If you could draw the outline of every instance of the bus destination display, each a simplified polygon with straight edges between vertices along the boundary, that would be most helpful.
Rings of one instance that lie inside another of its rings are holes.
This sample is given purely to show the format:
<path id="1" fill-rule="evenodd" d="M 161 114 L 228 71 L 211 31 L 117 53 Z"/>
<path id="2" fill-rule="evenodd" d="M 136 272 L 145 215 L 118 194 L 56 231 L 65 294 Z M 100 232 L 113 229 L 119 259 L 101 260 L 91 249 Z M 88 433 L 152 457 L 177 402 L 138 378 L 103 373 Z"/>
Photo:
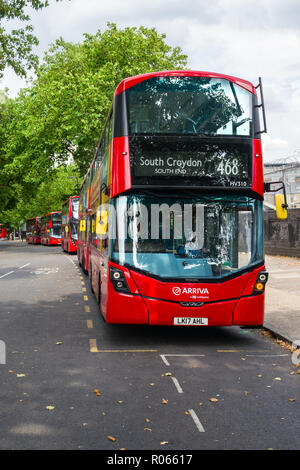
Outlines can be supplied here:
<path id="1" fill-rule="evenodd" d="M 194 151 L 184 149 L 160 148 L 143 148 L 139 146 L 134 149 L 134 176 L 139 179 L 149 178 L 154 179 L 159 178 L 160 182 L 168 177 L 168 181 L 174 178 L 179 179 L 184 178 L 192 180 L 199 179 L 204 179 L 214 185 L 237 187 L 250 187 L 249 162 L 249 151 L 248 147 L 239 149 L 213 147 L 209 149 Z"/>

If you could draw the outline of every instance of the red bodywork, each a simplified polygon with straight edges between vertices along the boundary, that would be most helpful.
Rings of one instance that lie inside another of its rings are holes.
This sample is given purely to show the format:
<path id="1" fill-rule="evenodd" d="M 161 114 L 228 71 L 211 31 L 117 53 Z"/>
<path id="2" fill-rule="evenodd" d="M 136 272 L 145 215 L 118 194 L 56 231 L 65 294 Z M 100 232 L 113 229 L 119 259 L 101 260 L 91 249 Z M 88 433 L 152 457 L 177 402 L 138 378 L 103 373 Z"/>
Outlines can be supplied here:
<path id="1" fill-rule="evenodd" d="M 160 325 L 173 325 L 173 317 L 193 317 L 208 318 L 208 326 L 253 325 L 262 325 L 264 316 L 264 293 L 252 296 L 255 282 L 259 273 L 264 270 L 264 266 L 257 268 L 250 272 L 230 280 L 218 283 L 203 283 L 162 282 L 111 262 L 107 262 L 104 258 L 97 255 L 96 250 L 91 248 L 91 262 L 92 270 L 90 274 L 93 289 L 100 303 L 101 312 L 108 323 L 122 323 Z M 116 292 L 109 278 L 108 270 L 109 266 L 115 267 L 123 271 L 131 294 L 126 294 Z M 204 304 L 198 307 L 182 306 L 179 302 L 190 302 L 196 301 Z M 179 288 L 184 292 L 180 294 L 180 301 L 177 295 L 173 293 L 173 288 Z M 195 300 L 195 289 L 200 292 Z M 101 294 L 99 298 L 99 284 L 101 288 Z M 100 284 L 98 278 L 100 274 Z M 205 292 L 202 296 L 201 291 Z"/>
<path id="2" fill-rule="evenodd" d="M 251 325 L 262 325 L 264 316 L 264 292 L 257 294 L 253 293 L 254 285 L 259 273 L 265 269 L 264 265 L 225 281 L 200 283 L 174 282 L 164 282 L 150 276 L 136 272 L 132 269 L 117 265 L 109 260 L 102 247 L 96 246 L 86 241 L 78 241 L 78 258 L 84 269 L 88 271 L 93 290 L 99 303 L 102 314 L 108 323 L 117 323 L 163 325 L 174 325 L 174 317 L 193 317 L 208 318 L 208 326 Z M 128 136 L 112 138 L 110 148 L 110 171 L 108 176 L 107 185 L 110 189 L 109 197 L 113 198 L 132 188 L 131 177 L 129 142 Z M 116 88 L 115 97 L 132 86 L 151 77 L 158 76 L 197 76 L 218 77 L 230 80 L 256 95 L 256 90 L 250 82 L 235 77 L 207 72 L 173 71 L 152 73 L 126 79 Z M 261 142 L 258 138 L 253 140 L 252 189 L 261 199 L 264 194 L 262 153 Z M 118 293 L 114 288 L 109 275 L 109 266 L 111 266 L 123 271 L 131 294 Z M 182 306 L 179 302 L 194 302 L 204 303 L 200 306 Z M 176 287 L 181 292 L 180 301 L 172 289 Z"/>
<path id="3" fill-rule="evenodd" d="M 0 228 L 0 239 L 8 238 L 7 237 L 7 230 L 1 227 Z"/>
<path id="4" fill-rule="evenodd" d="M 83 185 L 84 190 L 80 192 L 79 201 L 79 228 L 77 244 L 77 256 L 79 263 L 86 274 L 88 273 L 89 265 L 89 260 L 90 246 L 88 238 L 88 225 L 89 221 L 88 216 L 90 205 L 90 196 L 91 192 L 90 179 L 90 172 L 92 167 L 91 163 L 90 168 L 88 173 L 85 178 Z M 85 205 L 83 203 L 82 194 L 85 200 Z M 84 223 L 84 229 L 82 224 Z"/>
<path id="5" fill-rule="evenodd" d="M 60 210 L 56 212 L 52 212 L 46 215 L 41 218 L 41 244 L 44 245 L 60 245 L 61 243 L 61 236 L 57 237 L 52 236 L 50 235 L 50 231 L 53 227 L 52 218 L 54 214 L 61 214 Z"/>

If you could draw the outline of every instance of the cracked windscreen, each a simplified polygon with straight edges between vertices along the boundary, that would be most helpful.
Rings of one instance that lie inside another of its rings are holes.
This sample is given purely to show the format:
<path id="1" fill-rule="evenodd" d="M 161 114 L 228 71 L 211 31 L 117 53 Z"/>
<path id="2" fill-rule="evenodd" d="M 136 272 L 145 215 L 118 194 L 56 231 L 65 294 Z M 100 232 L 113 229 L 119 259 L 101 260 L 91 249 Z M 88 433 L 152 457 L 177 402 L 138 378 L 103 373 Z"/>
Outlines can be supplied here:
<path id="1" fill-rule="evenodd" d="M 172 195 L 165 198 L 144 193 L 118 197 L 115 201 L 115 224 L 115 239 L 112 240 L 111 257 L 115 262 L 164 278 L 213 278 L 227 276 L 263 261 L 262 223 L 262 202 L 246 196 L 220 195 L 182 196 Z"/>

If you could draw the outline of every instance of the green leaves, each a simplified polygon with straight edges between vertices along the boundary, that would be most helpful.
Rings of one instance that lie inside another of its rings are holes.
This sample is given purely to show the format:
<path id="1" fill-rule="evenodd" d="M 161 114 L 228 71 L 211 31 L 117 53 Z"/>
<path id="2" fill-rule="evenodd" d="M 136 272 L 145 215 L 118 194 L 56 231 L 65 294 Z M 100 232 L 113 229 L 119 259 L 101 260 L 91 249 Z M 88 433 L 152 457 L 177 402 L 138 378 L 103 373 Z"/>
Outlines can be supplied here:
<path id="1" fill-rule="evenodd" d="M 68 189 L 63 195 L 63 186 L 68 181 L 63 179 L 58 184 L 61 189 L 54 194 L 51 189 L 52 174 L 57 178 L 69 162 L 74 162 L 77 174 L 83 177 L 92 159 L 111 105 L 115 88 L 126 77 L 158 70 L 181 69 L 186 67 L 187 59 L 179 47 L 173 48 L 165 43 L 165 35 L 158 33 L 155 28 L 131 27 L 120 29 L 113 23 L 109 23 L 103 34 L 100 30 L 94 35 L 85 34 L 83 42 L 75 44 L 69 43 L 60 38 L 53 44 L 45 55 L 43 64 L 36 68 L 36 79 L 31 82 L 31 87 L 22 91 L 18 97 L 0 108 L 0 118 L 5 124 L 1 130 L 3 137 L 0 146 L 0 187 L 4 178 L 10 184 L 2 200 L 0 195 L 0 217 L 1 223 L 15 211 L 14 219 L 35 216 L 47 211 L 59 209 L 59 200 L 72 194 Z M 44 202 L 40 192 L 46 195 L 47 204 Z M 35 2 L 37 7 L 44 2 Z"/>
<path id="2" fill-rule="evenodd" d="M 0 79 L 3 75 L 4 69 L 9 66 L 13 68 L 16 74 L 20 76 L 26 77 L 26 70 L 36 68 L 38 64 L 38 57 L 32 53 L 32 48 L 39 43 L 38 39 L 32 34 L 33 30 L 32 25 L 26 25 L 25 28 L 20 28 L 7 33 L 3 27 L 0 27 Z M 31 17 L 24 11 L 29 7 L 38 10 L 50 5 L 48 1 L 32 0 L 0 0 L 0 20 L 9 20 L 16 19 L 23 22 L 29 21 Z"/>

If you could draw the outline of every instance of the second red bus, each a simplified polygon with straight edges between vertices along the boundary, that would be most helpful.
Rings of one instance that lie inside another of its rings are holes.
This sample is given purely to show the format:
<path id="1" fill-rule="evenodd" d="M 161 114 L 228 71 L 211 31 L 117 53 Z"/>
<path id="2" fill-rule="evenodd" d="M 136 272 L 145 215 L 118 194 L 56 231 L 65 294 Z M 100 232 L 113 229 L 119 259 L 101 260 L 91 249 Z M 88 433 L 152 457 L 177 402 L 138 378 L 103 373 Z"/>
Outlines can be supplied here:
<path id="1" fill-rule="evenodd" d="M 41 219 L 41 245 L 61 245 L 61 211 L 56 211 L 43 216 Z"/>

